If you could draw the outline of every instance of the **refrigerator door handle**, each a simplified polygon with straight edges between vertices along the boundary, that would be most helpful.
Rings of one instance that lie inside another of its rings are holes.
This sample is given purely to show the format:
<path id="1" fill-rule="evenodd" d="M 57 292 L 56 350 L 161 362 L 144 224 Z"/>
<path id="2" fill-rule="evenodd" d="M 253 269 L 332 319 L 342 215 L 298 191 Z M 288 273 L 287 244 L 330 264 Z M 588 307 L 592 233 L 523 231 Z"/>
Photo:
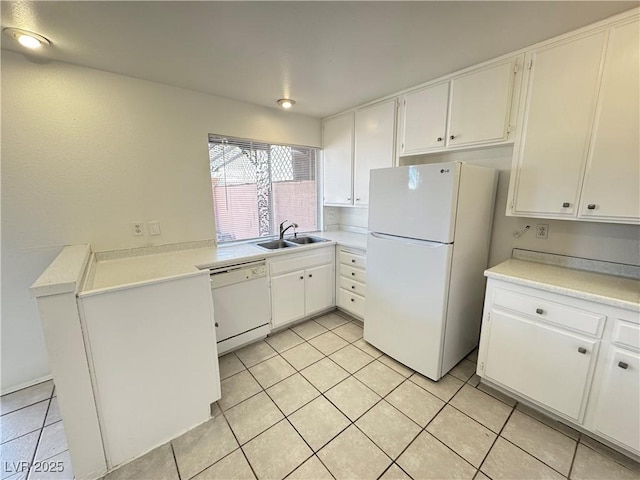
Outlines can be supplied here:
<path id="1" fill-rule="evenodd" d="M 444 247 L 451 244 L 437 242 L 433 242 L 425 240 L 413 239 L 409 238 L 377 233 L 370 232 L 371 236 L 382 240 L 386 240 L 408 244 L 415 245 L 419 245 L 428 248 L 437 248 Z"/>

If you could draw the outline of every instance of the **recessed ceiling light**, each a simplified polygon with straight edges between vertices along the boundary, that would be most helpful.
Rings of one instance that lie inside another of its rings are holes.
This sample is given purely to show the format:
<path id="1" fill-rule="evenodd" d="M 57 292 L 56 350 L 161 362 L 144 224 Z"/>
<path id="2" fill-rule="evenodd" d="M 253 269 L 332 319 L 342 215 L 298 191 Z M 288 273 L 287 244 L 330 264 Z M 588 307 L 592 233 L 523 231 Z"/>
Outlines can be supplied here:
<path id="1" fill-rule="evenodd" d="M 286 109 L 290 109 L 296 103 L 294 100 L 285 98 L 283 98 L 276 101 L 282 108 Z"/>
<path id="2" fill-rule="evenodd" d="M 30 49 L 37 49 L 44 45 L 50 45 L 50 41 L 44 37 L 36 33 L 16 28 L 6 28 L 2 30 L 5 34 L 16 40 L 23 46 Z"/>

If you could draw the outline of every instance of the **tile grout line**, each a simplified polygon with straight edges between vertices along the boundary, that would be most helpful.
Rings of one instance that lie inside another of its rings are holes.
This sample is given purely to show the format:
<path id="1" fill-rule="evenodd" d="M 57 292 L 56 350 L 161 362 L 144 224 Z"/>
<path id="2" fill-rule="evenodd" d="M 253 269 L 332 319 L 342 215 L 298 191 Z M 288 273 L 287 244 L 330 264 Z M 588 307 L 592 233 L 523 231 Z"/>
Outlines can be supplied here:
<path id="1" fill-rule="evenodd" d="M 178 480 L 182 480 L 181 474 L 178 466 L 177 459 L 175 453 L 174 447 L 173 446 L 173 442 L 170 441 L 169 444 L 174 462 L 175 468 L 176 466 L 176 471 L 178 476 Z"/>
<path id="2" fill-rule="evenodd" d="M 499 438 L 505 438 L 501 436 L 504 429 L 508 423 L 512 416 L 515 411 L 515 406 L 511 407 L 511 411 L 508 416 L 502 427 L 496 436 L 490 447 L 484 457 L 478 468 L 478 471 L 483 473 L 481 469 L 489 455 L 495 446 Z"/>
<path id="3" fill-rule="evenodd" d="M 39 432 L 38 437 L 34 451 L 32 455 L 27 474 L 28 475 L 24 478 L 28 480 L 31 475 L 32 471 L 31 469 L 35 461 L 36 456 L 39 448 L 42 437 L 42 435 L 46 421 L 47 416 L 49 411 L 52 397 L 50 397 L 45 414 L 42 421 L 42 426 Z"/>
<path id="4" fill-rule="evenodd" d="M 573 470 L 575 462 L 577 455 L 578 446 L 579 446 L 581 442 L 580 441 L 582 434 L 578 432 L 578 439 L 577 439 L 575 448 L 573 454 L 572 459 L 569 470 L 569 473 L 567 474 L 567 478 L 571 478 L 571 474 L 573 473 Z"/>

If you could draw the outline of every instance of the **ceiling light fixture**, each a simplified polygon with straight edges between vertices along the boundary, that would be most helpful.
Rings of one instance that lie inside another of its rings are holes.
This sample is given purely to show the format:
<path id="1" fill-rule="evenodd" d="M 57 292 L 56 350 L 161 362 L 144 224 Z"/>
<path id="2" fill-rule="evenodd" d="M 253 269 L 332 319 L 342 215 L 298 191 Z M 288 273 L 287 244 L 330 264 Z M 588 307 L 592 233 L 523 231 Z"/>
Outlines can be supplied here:
<path id="1" fill-rule="evenodd" d="M 283 98 L 276 101 L 282 108 L 286 109 L 290 109 L 296 103 L 294 100 L 285 98 Z"/>
<path id="2" fill-rule="evenodd" d="M 6 28 L 2 30 L 5 34 L 16 40 L 23 46 L 30 49 L 37 49 L 44 45 L 44 46 L 48 46 L 52 43 L 46 38 L 36 33 L 21 29 L 15 28 Z"/>

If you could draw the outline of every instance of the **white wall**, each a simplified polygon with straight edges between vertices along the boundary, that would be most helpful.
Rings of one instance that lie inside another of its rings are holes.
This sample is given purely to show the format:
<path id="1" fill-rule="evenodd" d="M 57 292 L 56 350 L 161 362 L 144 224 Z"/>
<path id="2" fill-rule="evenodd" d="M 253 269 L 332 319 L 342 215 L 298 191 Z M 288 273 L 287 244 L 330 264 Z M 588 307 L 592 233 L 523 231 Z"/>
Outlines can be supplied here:
<path id="1" fill-rule="evenodd" d="M 493 266 L 511 257 L 512 248 L 518 248 L 636 265 L 640 265 L 640 230 L 639 226 L 511 217 L 505 216 L 512 154 L 512 146 L 503 146 L 476 150 L 409 157 L 402 157 L 401 165 L 455 161 L 460 161 L 499 169 L 499 180 L 494 217 L 489 261 L 489 265 Z M 367 209 L 333 207 L 338 212 L 333 215 L 342 229 L 350 226 L 367 227 Z M 535 228 L 538 223 L 549 224 L 548 239 L 536 239 Z M 514 238 L 513 233 L 521 230 L 526 225 L 531 225 L 530 229 L 519 238 Z"/>
<path id="2" fill-rule="evenodd" d="M 2 392 L 48 374 L 46 354 L 35 301 L 29 297 L 28 288 L 65 244 L 90 243 L 96 251 L 215 238 L 207 148 L 207 133 L 214 133 L 278 142 L 314 146 L 321 145 L 320 120 L 312 118 L 96 70 L 60 63 L 36 64 L 15 53 L 2 51 L 2 385 Z M 160 220 L 162 235 L 158 237 L 133 237 L 130 222 Z"/>

